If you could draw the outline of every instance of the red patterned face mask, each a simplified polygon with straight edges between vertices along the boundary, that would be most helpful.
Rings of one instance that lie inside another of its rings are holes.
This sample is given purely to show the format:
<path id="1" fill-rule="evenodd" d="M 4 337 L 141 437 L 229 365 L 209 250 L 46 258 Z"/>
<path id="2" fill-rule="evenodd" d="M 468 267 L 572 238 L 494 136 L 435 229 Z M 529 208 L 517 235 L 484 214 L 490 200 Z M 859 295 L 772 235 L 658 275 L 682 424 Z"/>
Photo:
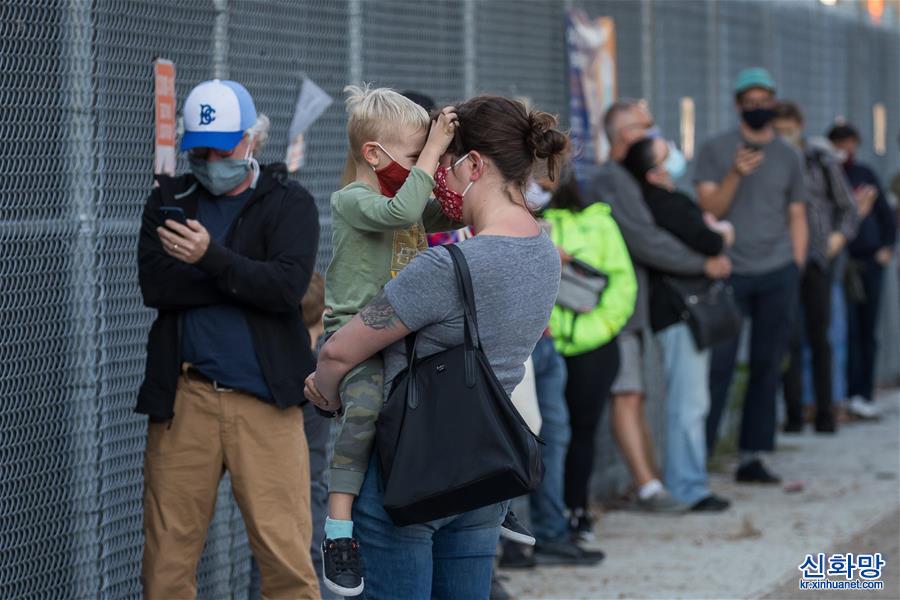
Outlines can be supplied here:
<path id="1" fill-rule="evenodd" d="M 449 187 L 447 183 L 447 173 L 453 169 L 468 157 L 468 153 L 458 160 L 448 169 L 442 166 L 437 168 L 435 175 L 435 179 L 436 185 L 433 191 L 435 196 L 438 201 L 443 213 L 449 218 L 457 222 L 462 222 L 463 214 L 462 215 L 463 198 L 475 181 L 470 181 L 462 193 L 457 192 Z"/>
<path id="2" fill-rule="evenodd" d="M 402 186 L 410 174 L 410 170 L 401 165 L 385 150 L 381 144 L 377 144 L 392 161 L 387 166 L 377 170 L 373 168 L 379 183 L 381 193 L 386 197 L 393 198 Z"/>

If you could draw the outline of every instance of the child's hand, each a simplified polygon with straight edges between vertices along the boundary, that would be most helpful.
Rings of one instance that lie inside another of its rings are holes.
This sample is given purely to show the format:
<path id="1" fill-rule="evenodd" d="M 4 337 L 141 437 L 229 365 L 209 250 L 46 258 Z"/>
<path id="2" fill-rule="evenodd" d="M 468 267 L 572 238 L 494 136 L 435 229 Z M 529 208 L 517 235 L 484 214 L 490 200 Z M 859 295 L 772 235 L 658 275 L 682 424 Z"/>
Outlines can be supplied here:
<path id="1" fill-rule="evenodd" d="M 449 106 L 444 108 L 433 122 L 425 145 L 416 164 L 420 168 L 433 175 L 438 165 L 439 160 L 446 150 L 453 139 L 459 123 L 455 107 Z"/>
<path id="2" fill-rule="evenodd" d="M 435 120 L 430 131 L 426 146 L 432 145 L 437 149 L 439 154 L 443 154 L 453 139 L 459 123 L 455 107 L 449 106 L 444 108 Z"/>
<path id="3" fill-rule="evenodd" d="M 339 411 L 341 407 L 341 403 L 339 399 L 334 402 L 329 401 L 318 389 L 316 383 L 316 373 L 311 373 L 305 381 L 304 394 L 308 400 L 321 410 L 328 412 L 332 412 Z"/>

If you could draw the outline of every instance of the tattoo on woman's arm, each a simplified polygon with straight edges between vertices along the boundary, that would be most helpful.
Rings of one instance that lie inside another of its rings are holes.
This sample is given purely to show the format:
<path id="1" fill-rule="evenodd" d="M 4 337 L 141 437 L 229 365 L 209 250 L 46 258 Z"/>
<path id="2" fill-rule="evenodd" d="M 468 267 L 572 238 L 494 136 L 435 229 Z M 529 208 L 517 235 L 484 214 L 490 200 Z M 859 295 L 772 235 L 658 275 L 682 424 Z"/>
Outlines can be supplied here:
<path id="1" fill-rule="evenodd" d="M 392 328 L 398 323 L 399 319 L 390 303 L 382 290 L 360 313 L 361 319 L 366 326 L 376 330 L 380 330 Z"/>

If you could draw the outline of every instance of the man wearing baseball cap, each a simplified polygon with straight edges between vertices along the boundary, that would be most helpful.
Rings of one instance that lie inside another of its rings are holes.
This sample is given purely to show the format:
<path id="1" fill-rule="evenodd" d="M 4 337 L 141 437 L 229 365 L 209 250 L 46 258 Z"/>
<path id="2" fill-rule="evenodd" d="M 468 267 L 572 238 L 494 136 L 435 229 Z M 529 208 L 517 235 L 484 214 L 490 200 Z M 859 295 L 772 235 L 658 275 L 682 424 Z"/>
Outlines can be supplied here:
<path id="1" fill-rule="evenodd" d="M 192 598 L 196 596 L 196 568 L 213 513 L 219 482 L 225 470 L 230 472 L 233 492 L 245 521 L 249 541 L 261 572 L 263 598 L 319 598 L 318 584 L 309 553 L 311 535 L 308 449 L 303 427 L 303 381 L 315 366 L 299 305 L 315 266 L 319 229 L 314 199 L 298 184 L 288 179 L 283 164 L 260 166 L 253 155 L 267 136 L 268 118 L 257 114 L 250 93 L 237 82 L 214 80 L 199 84 L 190 92 L 183 107 L 184 133 L 181 148 L 187 152 L 191 171 L 178 177 L 160 176 L 145 205 L 139 242 L 139 280 L 145 304 L 158 312 L 149 334 L 145 375 L 135 411 L 149 416 L 145 464 L 143 585 L 146 598 Z"/>
<path id="2" fill-rule="evenodd" d="M 806 260 L 808 235 L 805 203 L 807 199 L 802 159 L 798 151 L 777 135 L 773 127 L 776 85 L 768 70 L 756 67 L 739 72 L 734 88 L 736 107 L 741 120 L 738 127 L 715 136 L 703 145 L 696 160 L 695 181 L 699 203 L 702 209 L 731 222 L 735 229 L 735 242 L 728 252 L 733 267 L 730 282 L 743 313 L 752 320 L 750 351 L 750 374 L 744 401 L 739 443 L 741 456 L 736 478 L 738 482 L 777 483 L 781 480 L 766 468 L 759 453 L 774 451 L 777 385 L 780 380 L 780 366 L 786 351 L 797 301 L 799 275 Z M 710 453 L 715 447 L 719 424 L 732 378 L 738 345 L 738 338 L 713 348 L 710 373 L 711 407 L 707 423 L 707 442 Z"/>

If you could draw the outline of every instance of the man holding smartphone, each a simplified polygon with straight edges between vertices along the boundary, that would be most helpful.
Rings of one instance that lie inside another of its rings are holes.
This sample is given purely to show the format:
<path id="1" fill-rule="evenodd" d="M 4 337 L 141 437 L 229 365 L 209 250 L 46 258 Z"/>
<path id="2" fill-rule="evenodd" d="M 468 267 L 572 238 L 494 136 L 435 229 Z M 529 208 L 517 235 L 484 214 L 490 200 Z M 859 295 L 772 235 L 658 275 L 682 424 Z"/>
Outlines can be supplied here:
<path id="1" fill-rule="evenodd" d="M 184 598 L 196 596 L 196 571 L 224 469 L 230 472 L 233 492 L 243 515 L 251 547 L 261 571 L 263 597 L 319 598 L 318 582 L 310 558 L 310 490 L 308 451 L 301 409 L 304 378 L 316 367 L 299 305 L 314 269 L 319 233 L 317 207 L 308 192 L 288 178 L 283 164 L 261 166 L 252 156 L 267 136 L 269 119 L 257 113 L 248 91 L 237 82 L 214 80 L 198 84 L 187 97 L 183 108 L 185 132 L 180 148 L 187 151 L 191 172 L 174 178 L 160 175 L 143 212 L 138 254 L 139 280 L 145 304 L 159 311 L 149 334 L 145 378 L 139 393 L 136 411 L 149 416 L 145 465 L 143 587 L 146 598 Z"/>
<path id="2" fill-rule="evenodd" d="M 739 74 L 734 88 L 736 107 L 741 117 L 739 127 L 715 136 L 703 145 L 696 160 L 695 183 L 700 207 L 717 218 L 730 220 L 735 230 L 735 242 L 728 252 L 734 266 L 730 282 L 743 313 L 752 320 L 750 351 L 750 376 L 744 400 L 739 445 L 741 455 L 736 477 L 738 482 L 777 483 L 781 480 L 764 466 L 759 453 L 774 450 L 777 387 L 793 321 L 800 273 L 806 261 L 808 238 L 806 211 L 807 195 L 800 153 L 777 135 L 772 124 L 776 102 L 774 80 L 764 68 L 749 68 Z M 713 349 L 710 374 L 711 408 L 707 423 L 707 443 L 710 453 L 715 448 L 719 424 L 731 383 L 739 341 L 735 339 Z"/>

